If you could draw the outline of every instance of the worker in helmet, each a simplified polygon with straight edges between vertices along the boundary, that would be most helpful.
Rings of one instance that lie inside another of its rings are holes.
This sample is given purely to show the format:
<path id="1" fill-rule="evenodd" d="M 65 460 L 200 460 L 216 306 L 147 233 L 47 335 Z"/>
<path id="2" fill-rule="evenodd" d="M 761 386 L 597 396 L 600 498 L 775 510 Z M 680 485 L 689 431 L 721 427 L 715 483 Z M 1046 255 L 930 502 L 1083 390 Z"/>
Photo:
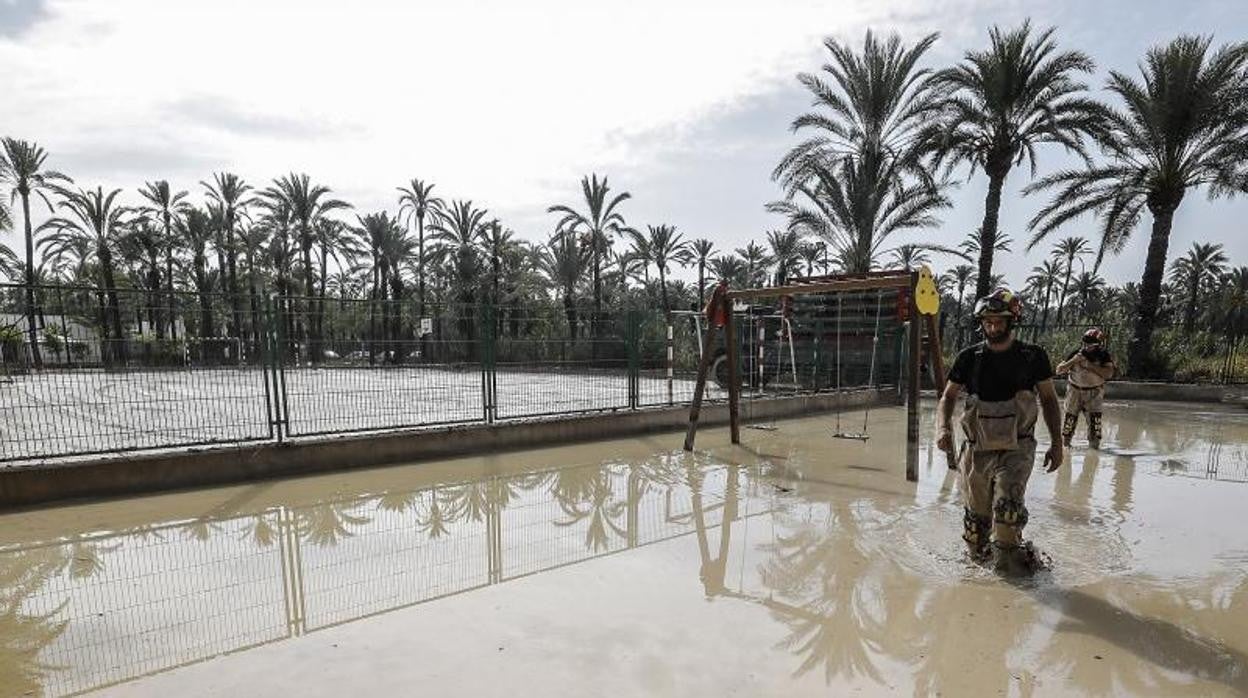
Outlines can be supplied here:
<path id="1" fill-rule="evenodd" d="M 1001 287 L 977 301 L 974 311 L 985 341 L 962 350 L 953 363 L 937 410 L 938 448 L 952 450 L 954 406 L 960 394 L 966 394 L 960 426 L 963 439 L 958 461 L 965 509 L 963 537 L 974 560 L 993 561 L 996 570 L 1006 574 L 1030 574 L 1038 565 L 1035 553 L 1022 536 L 1028 516 L 1024 498 L 1036 451 L 1035 427 L 1039 410 L 1042 414 L 1052 442 L 1043 460 L 1048 473 L 1062 466 L 1064 454 L 1060 434 L 1061 410 L 1052 380 L 1053 369 L 1044 348 L 1013 338 L 1013 329 L 1023 313 L 1021 299 L 1009 290 Z"/>
<path id="2" fill-rule="evenodd" d="M 1106 381 L 1113 376 L 1115 369 L 1113 358 L 1105 348 L 1105 334 L 1099 329 L 1094 327 L 1087 330 L 1082 337 L 1081 347 L 1071 352 L 1056 368 L 1056 374 L 1067 376 L 1067 389 L 1064 405 L 1064 419 L 1062 431 L 1064 446 L 1070 446 L 1076 429 L 1080 412 L 1087 412 L 1089 445 L 1095 449 L 1099 448 L 1102 435 L 1102 407 Z"/>

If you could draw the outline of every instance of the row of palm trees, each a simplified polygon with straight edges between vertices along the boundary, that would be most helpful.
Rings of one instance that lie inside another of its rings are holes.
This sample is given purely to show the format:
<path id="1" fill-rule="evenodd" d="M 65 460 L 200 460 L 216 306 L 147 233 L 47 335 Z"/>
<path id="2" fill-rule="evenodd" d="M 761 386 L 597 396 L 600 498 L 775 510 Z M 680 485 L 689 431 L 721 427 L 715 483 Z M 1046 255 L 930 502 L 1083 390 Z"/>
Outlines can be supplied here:
<path id="1" fill-rule="evenodd" d="M 1213 51 L 1209 38 L 1181 37 L 1148 52 L 1139 80 L 1112 70 L 1106 88 L 1117 104 L 1100 101 L 1082 81 L 1096 66 L 1082 51 L 1059 50 L 1053 29 L 1036 31 L 1027 22 L 1012 30 L 991 29 L 985 49 L 968 51 L 956 65 L 938 70 L 922 65 L 937 35 L 909 44 L 869 33 L 859 48 L 829 38 L 823 71 L 797 76 L 813 97 L 813 108 L 791 124 L 804 139 L 784 155 L 773 174 L 784 195 L 767 206 L 784 225 L 732 252 L 717 251 L 711 239 L 688 239 L 672 225 L 631 226 L 624 214 L 630 196 L 594 173 L 582 179 L 579 201 L 551 206 L 553 231 L 543 243 L 523 241 L 472 200 L 446 200 L 433 194 L 434 185 L 418 178 L 397 190 L 396 211 L 348 215 L 349 205 L 304 174 L 290 173 L 259 189 L 225 171 L 202 183 L 202 202 L 160 180 L 140 188 L 141 206 L 122 205 L 119 190 L 74 188 L 69 178 L 46 167 L 47 153 L 35 143 L 4 138 L 0 180 L 21 205 L 26 259 L 0 249 L 0 265 L 16 281 L 90 280 L 101 288 L 102 332 L 117 339 L 124 333 L 115 289 L 126 286 L 146 292 L 157 337 L 177 332 L 169 307 L 178 288 L 194 290 L 202 299 L 197 335 L 218 333 L 208 294 L 229 297 L 224 330 L 233 337 L 255 332 L 257 308 L 266 293 L 300 301 L 286 328 L 319 357 L 329 294 L 389 302 L 369 316 L 370 334 L 397 339 L 404 332 L 396 301 L 412 298 L 423 317 L 430 302 L 489 303 L 516 313 L 541 297 L 561 306 L 573 338 L 585 328 L 597 338 L 606 309 L 639 294 L 652 295 L 666 312 L 704 299 L 708 276 L 743 286 L 785 282 L 796 275 L 915 265 L 937 254 L 964 260 L 974 270 L 954 269 L 959 315 L 966 283 L 980 297 L 999 281 L 993 261 L 1014 242 L 998 226 L 1004 186 L 1016 166 L 1027 164 L 1034 178 L 1039 146 L 1053 143 L 1076 155 L 1084 164 L 1032 180 L 1023 192 L 1054 194 L 1029 223 L 1028 252 L 1085 213 L 1095 218 L 1095 241 L 1066 237 L 1028 283 L 1048 307 L 1055 293 L 1057 324 L 1068 318 L 1067 295 L 1077 287 L 1085 316 L 1103 257 L 1123 250 L 1146 208 L 1154 220 L 1141 283 L 1123 288 L 1134 302 L 1130 365 L 1141 365 L 1163 307 L 1168 244 L 1175 211 L 1189 188 L 1208 187 L 1212 195 L 1232 195 L 1248 188 L 1248 44 L 1229 44 Z M 959 168 L 988 178 L 983 223 L 955 247 L 928 243 L 887 246 L 899 234 L 938 226 Z M 32 349 L 37 352 L 34 290 L 27 286 L 24 302 Z M 30 211 L 32 196 L 55 213 L 49 221 L 32 229 Z M 670 279 L 676 267 L 696 268 L 697 291 Z M 463 313 L 460 333 L 470 338 L 476 322 Z M 1193 326 L 1197 309 L 1190 302 L 1183 321 Z M 0 212 L 0 226 L 14 222 L 7 205 Z"/>

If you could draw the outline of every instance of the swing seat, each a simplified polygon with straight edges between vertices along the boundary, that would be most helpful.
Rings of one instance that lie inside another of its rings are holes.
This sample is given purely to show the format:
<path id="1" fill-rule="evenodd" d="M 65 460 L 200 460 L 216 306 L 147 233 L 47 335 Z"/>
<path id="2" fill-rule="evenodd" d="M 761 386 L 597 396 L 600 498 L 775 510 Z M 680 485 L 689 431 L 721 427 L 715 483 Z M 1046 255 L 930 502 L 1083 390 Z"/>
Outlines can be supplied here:
<path id="1" fill-rule="evenodd" d="M 866 442 L 870 438 L 869 434 L 861 432 L 837 432 L 833 434 L 833 438 L 857 440 Z"/>
<path id="2" fill-rule="evenodd" d="M 746 428 L 767 431 L 777 431 L 780 429 L 776 426 L 771 424 L 754 424 L 750 425 L 746 425 Z"/>

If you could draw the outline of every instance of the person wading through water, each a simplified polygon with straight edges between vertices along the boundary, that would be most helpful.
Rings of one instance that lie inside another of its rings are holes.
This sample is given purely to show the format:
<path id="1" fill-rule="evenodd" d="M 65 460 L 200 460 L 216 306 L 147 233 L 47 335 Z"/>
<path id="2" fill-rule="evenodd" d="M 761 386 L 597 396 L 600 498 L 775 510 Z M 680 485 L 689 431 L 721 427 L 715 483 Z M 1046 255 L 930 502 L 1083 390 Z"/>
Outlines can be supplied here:
<path id="1" fill-rule="evenodd" d="M 1115 369 L 1113 358 L 1104 347 L 1104 334 L 1099 328 L 1089 328 L 1082 337 L 1082 348 L 1073 351 L 1056 368 L 1057 375 L 1067 375 L 1067 390 L 1064 403 L 1064 420 L 1062 430 L 1063 444 L 1069 448 L 1076 429 L 1080 412 L 1087 412 L 1089 447 L 1099 450 L 1102 433 L 1102 412 L 1106 381 L 1113 376 Z"/>
<path id="2" fill-rule="evenodd" d="M 963 536 L 975 561 L 993 560 L 996 571 L 1011 575 L 1032 573 L 1038 565 L 1037 556 L 1021 535 L 1028 519 L 1024 498 L 1036 451 L 1037 396 L 1052 443 L 1043 460 L 1048 473 L 1061 467 L 1064 455 L 1060 432 L 1061 410 L 1052 380 L 1053 370 L 1045 349 L 1016 339 L 1011 334 L 1022 313 L 1021 300 L 1008 289 L 1000 288 L 976 302 L 974 313 L 986 340 L 961 351 L 954 362 L 937 409 L 938 448 L 949 452 L 953 446 L 952 416 L 960 392 L 966 395 L 960 424 L 963 436 L 958 462 L 965 507 Z"/>

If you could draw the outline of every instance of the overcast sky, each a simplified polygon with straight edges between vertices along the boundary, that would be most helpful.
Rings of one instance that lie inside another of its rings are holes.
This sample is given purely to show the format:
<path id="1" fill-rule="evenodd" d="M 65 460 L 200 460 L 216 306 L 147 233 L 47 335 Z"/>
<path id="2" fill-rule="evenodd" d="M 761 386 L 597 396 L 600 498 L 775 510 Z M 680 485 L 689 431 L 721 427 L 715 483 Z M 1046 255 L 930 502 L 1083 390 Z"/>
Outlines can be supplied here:
<path id="1" fill-rule="evenodd" d="M 1214 34 L 1216 43 L 1248 39 L 1248 1 L 1198 0 L 1183 3 L 1065 0 L 1051 2 L 868 0 L 746 2 L 739 0 L 634 0 L 624 3 L 548 0 L 289 1 L 0 0 L 0 134 L 38 141 L 50 152 L 49 165 L 72 175 L 81 186 L 123 187 L 134 204 L 142 181 L 164 179 L 201 197 L 198 182 L 225 168 L 260 186 L 289 171 L 306 172 L 364 212 L 395 208 L 395 188 L 415 176 L 435 183 L 439 196 L 474 199 L 527 239 L 545 239 L 556 219 L 544 211 L 550 203 L 579 202 L 579 176 L 595 171 L 635 197 L 622 208 L 631 225 L 673 223 L 688 237 L 708 237 L 723 247 L 737 247 L 782 223 L 762 208 L 779 193 L 768 174 L 794 139 L 787 125 L 810 102 L 793 76 L 822 65 L 824 35 L 858 42 L 868 28 L 914 38 L 935 30 L 942 34 L 928 61 L 938 67 L 983 44 L 992 23 L 1012 25 L 1029 16 L 1040 26 L 1057 25 L 1059 45 L 1088 51 L 1099 65 L 1092 82 L 1099 93 L 1107 68 L 1132 71 L 1147 48 L 1183 32 Z M 1200 239 L 1223 242 L 1235 264 L 1248 264 L 1248 199 L 1208 202 L 1202 193 L 1186 199 L 1177 217 L 1170 258 Z M 1024 224 L 1042 202 L 1018 195 L 1027 173 L 1017 170 L 1007 183 L 1002 228 L 1021 242 L 999 267 L 1016 284 L 1045 253 L 1022 254 Z M 920 236 L 954 244 L 981 221 L 986 182 L 979 176 L 963 183 L 942 228 Z M 1146 248 L 1147 220 L 1128 250 L 1104 266 L 1110 281 L 1138 280 Z M 1064 164 L 1060 150 L 1041 150 L 1041 173 Z M 1062 233 L 1091 235 L 1091 221 Z M 17 250 L 16 235 L 0 237 Z M 937 260 L 938 272 L 953 260 Z"/>

